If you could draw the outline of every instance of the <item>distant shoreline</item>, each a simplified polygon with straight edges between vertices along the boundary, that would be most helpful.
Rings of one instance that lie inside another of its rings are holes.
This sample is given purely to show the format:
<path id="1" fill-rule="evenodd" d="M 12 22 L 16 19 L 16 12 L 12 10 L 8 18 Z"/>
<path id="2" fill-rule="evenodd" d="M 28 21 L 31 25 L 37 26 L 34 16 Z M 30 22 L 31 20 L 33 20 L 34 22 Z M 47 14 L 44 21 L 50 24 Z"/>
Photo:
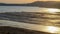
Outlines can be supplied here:
<path id="1" fill-rule="evenodd" d="M 59 8 L 60 10 L 60 2 L 49 1 L 47 2 L 39 1 L 35 1 L 35 2 L 24 4 L 10 4 L 0 3 L 0 6 L 32 6 L 33 8 L 33 6 L 37 7 L 41 7 L 50 8 Z"/>

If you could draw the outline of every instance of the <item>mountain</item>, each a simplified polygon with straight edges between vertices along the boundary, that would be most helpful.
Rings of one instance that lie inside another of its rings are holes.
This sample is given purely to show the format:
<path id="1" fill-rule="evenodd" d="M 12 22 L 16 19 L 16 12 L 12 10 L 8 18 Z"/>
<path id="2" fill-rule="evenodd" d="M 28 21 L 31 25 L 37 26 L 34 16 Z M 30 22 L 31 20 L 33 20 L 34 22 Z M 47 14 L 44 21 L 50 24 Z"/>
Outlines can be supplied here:
<path id="1" fill-rule="evenodd" d="M 45 2 L 41 1 L 37 1 L 32 3 L 29 5 L 41 7 L 53 8 L 60 8 L 60 2 L 54 1 L 47 1 Z"/>
<path id="2" fill-rule="evenodd" d="M 54 1 L 44 1 L 46 2 L 42 1 L 35 1 L 35 2 L 24 4 L 8 4 L 0 3 L 0 6 L 31 6 L 42 7 L 53 8 L 60 8 L 60 2 Z"/>

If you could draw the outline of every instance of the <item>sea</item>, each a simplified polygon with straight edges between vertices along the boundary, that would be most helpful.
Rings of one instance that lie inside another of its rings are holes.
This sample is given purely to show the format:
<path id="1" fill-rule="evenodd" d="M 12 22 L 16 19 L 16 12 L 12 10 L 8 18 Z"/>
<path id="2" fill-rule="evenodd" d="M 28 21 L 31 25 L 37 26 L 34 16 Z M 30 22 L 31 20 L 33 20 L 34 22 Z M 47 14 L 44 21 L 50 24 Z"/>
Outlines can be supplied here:
<path id="1" fill-rule="evenodd" d="M 40 8 L 38 7 L 34 7 L 22 6 L 0 6 L 0 12 L 39 12 Z"/>
<path id="2" fill-rule="evenodd" d="M 22 28 L 26 29 L 39 31 L 51 33 L 60 33 L 60 27 L 59 28 L 54 26 L 47 26 L 43 25 L 33 24 L 21 22 L 12 21 L 6 20 L 0 20 L 0 26 L 8 26 L 13 27 Z M 37 7 L 25 6 L 0 6 L 0 13 L 9 12 L 48 12 L 52 13 L 58 11 L 56 10 L 60 11 L 60 9 L 52 8 L 47 8 Z M 60 22 L 59 20 L 47 20 L 47 22 L 50 22 L 50 21 L 54 22 L 58 22 L 59 21 Z M 46 16 L 49 17 L 53 18 L 55 15 L 52 15 L 48 16 L 50 15 L 45 15 L 46 18 Z M 60 17 L 59 15 L 58 17 Z M 60 26 L 60 24 L 58 25 Z M 5 14 L 5 16 L 6 16 L 6 15 Z M 1 17 L 1 16 L 0 15 L 0 17 Z M 57 17 L 57 16 L 56 15 L 56 17 Z M 5 18 L 5 17 L 4 16 L 4 18 Z M 7 19 L 8 19 L 8 18 L 7 17 Z M 37 19 L 38 19 L 38 18 L 37 17 Z M 39 23 L 40 23 L 40 22 L 39 21 Z M 44 24 L 45 24 L 45 23 L 44 22 Z M 48 24 L 49 23 L 47 23 L 47 24 Z M 53 23 L 53 25 L 54 25 L 54 24 Z M 54 30 L 54 28 L 55 28 L 55 29 Z"/>

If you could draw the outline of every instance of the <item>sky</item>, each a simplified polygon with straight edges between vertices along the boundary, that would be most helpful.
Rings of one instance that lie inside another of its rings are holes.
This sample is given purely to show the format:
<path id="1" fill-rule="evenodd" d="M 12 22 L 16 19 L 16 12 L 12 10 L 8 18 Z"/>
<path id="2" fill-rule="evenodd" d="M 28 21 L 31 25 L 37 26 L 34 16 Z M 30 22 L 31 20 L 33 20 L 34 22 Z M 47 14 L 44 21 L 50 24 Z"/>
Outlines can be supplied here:
<path id="1" fill-rule="evenodd" d="M 36 1 L 60 1 L 60 0 L 0 0 L 0 3 L 30 3 Z"/>

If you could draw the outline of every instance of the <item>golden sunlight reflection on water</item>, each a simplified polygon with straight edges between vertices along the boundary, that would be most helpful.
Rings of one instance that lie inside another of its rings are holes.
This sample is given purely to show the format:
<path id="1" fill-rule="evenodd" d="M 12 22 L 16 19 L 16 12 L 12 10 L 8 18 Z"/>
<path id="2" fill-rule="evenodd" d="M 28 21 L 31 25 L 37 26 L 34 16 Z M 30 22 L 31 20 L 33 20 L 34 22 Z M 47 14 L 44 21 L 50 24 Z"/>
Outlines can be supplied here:
<path id="1" fill-rule="evenodd" d="M 53 13 L 60 12 L 60 9 L 52 8 L 44 8 L 40 10 L 40 11 L 48 13 Z"/>
<path id="2" fill-rule="evenodd" d="M 59 28 L 51 26 L 49 26 L 46 28 L 49 32 L 53 33 L 57 33 L 59 30 Z"/>
<path id="3" fill-rule="evenodd" d="M 39 31 L 51 33 L 60 33 L 60 28 L 59 27 L 51 26 L 46 26 L 42 25 L 32 24 L 27 23 L 17 22 L 5 20 L 0 20 L 0 23 L 2 23 L 1 27 L 2 26 L 9 26 L 13 27 L 22 28 L 26 29 Z"/>
<path id="4" fill-rule="evenodd" d="M 44 14 L 43 13 L 39 13 L 39 18 L 37 14 L 34 14 L 33 16 L 37 16 L 36 18 L 36 20 L 35 19 L 33 20 L 31 17 L 30 19 L 32 19 L 30 22 L 32 21 L 34 21 L 34 23 L 35 23 L 35 21 L 38 22 L 38 24 L 30 24 L 30 23 L 14 22 L 14 21 L 5 21 L 4 23 L 3 21 L 0 21 L 1 23 L 3 23 L 2 25 L 4 25 L 4 26 L 18 27 L 18 28 L 25 28 L 25 29 L 36 30 L 37 31 L 49 32 L 49 33 L 60 33 L 60 27 L 57 26 L 56 28 L 55 25 L 57 24 L 58 25 L 60 26 L 59 22 L 60 23 L 60 15 L 58 13 L 55 13 L 60 11 L 59 9 L 52 9 L 52 8 L 49 8 L 49 9 L 43 9 L 42 12 L 44 12 Z M 43 16 L 40 16 L 40 15 L 43 15 Z M 46 14 L 47 12 L 48 14 Z M 30 17 L 30 15 L 29 16 Z M 38 19 L 40 19 L 38 20 Z M 40 23 L 40 22 L 42 22 Z M 41 24 L 41 23 L 43 23 Z M 50 23 L 52 23 L 50 24 Z M 41 11 L 40 11 L 41 12 Z M 49 14 L 50 13 L 50 14 Z M 25 16 L 25 15 L 24 15 Z M 35 21 L 34 20 L 35 20 Z M 37 21 L 36 21 L 37 20 Z M 39 21 L 39 22 L 38 21 Z M 40 23 L 40 24 L 39 23 Z M 43 24 L 43 25 L 42 25 Z M 52 24 L 52 25 L 51 25 Z"/>
<path id="5" fill-rule="evenodd" d="M 47 11 L 51 13 L 54 13 L 59 11 L 59 9 L 48 9 Z"/>

